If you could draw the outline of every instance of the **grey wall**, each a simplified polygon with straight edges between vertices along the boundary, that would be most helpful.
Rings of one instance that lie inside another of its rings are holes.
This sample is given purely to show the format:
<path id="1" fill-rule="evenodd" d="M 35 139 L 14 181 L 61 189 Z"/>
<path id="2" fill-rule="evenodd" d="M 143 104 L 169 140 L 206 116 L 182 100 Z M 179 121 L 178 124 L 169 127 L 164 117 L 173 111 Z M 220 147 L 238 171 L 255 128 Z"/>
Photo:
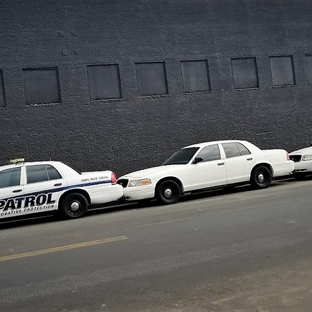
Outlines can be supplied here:
<path id="1" fill-rule="evenodd" d="M 63 161 L 83 170 L 111 168 L 118 174 L 161 163 L 175 150 L 188 144 L 218 139 L 247 139 L 264 148 L 284 148 L 290 151 L 308 144 L 312 139 L 311 117 L 312 111 L 311 61 L 312 47 L 312 2 L 307 0 L 90 0 L 58 0 L 50 1 L 28 0 L 0 0 L 0 115 L 0 163 L 5 163 L 12 158 L 22 156 L 29 161 L 51 159 Z M 94 68 L 93 65 L 114 65 L 108 67 Z M 202 61 L 190 63 L 180 61 Z M 92 100 L 105 97 L 109 99 Z"/>

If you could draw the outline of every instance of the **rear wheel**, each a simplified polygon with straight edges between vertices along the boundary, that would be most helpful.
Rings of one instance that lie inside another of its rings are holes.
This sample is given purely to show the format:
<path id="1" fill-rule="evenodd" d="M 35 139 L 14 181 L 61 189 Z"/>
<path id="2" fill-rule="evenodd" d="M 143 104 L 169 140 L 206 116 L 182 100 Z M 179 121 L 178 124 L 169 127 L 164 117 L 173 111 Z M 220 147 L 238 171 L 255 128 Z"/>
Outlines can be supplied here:
<path id="1" fill-rule="evenodd" d="M 164 180 L 157 186 L 156 193 L 156 198 L 160 203 L 165 204 L 171 204 L 175 203 L 180 199 L 181 193 L 181 189 L 180 187 L 175 181 L 171 180 Z"/>
<path id="2" fill-rule="evenodd" d="M 258 167 L 254 168 L 251 174 L 251 178 L 250 180 L 251 184 L 254 188 L 261 189 L 266 188 L 271 184 L 272 178 L 272 174 L 268 167 L 264 166 L 260 166 Z"/>
<path id="3" fill-rule="evenodd" d="M 78 193 L 74 193 L 67 195 L 62 201 L 60 207 L 60 211 L 63 217 L 70 219 L 80 218 L 84 216 L 87 212 L 88 208 L 88 203 L 86 198 L 82 195 Z"/>

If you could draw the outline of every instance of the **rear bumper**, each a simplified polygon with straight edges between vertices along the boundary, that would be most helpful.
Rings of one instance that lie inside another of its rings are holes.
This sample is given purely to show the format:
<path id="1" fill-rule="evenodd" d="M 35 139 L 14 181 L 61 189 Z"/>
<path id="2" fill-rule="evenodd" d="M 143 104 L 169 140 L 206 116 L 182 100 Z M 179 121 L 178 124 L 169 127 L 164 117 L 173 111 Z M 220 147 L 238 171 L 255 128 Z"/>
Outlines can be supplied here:
<path id="1" fill-rule="evenodd" d="M 273 176 L 276 177 L 284 176 L 292 174 L 295 168 L 294 162 L 290 160 L 288 160 L 274 165 L 274 169 L 273 167 L 274 172 Z"/>
<path id="2" fill-rule="evenodd" d="M 123 189 L 121 185 L 115 184 L 116 185 L 105 186 L 105 187 L 89 190 L 88 190 L 90 197 L 91 203 L 92 205 L 108 203 L 120 199 L 123 195 Z"/>

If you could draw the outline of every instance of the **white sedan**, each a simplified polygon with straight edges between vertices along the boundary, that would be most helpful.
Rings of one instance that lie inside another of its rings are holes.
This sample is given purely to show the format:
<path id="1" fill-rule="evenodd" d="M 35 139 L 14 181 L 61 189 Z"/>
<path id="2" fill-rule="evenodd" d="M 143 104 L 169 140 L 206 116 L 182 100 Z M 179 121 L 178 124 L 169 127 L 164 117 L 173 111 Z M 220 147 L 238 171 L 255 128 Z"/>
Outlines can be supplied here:
<path id="1" fill-rule="evenodd" d="M 0 167 L 0 219 L 17 216 L 48 211 L 58 211 L 66 218 L 76 218 L 83 217 L 87 212 L 89 206 L 95 204 L 102 204 L 120 199 L 123 194 L 123 188 L 117 184 L 117 180 L 116 176 L 113 172 L 108 170 L 104 171 L 80 173 L 60 162 L 55 161 L 37 162 L 30 162 L 24 163 L 22 158 L 12 164 Z"/>
<path id="2" fill-rule="evenodd" d="M 297 178 L 302 178 L 309 174 L 312 174 L 312 146 L 298 150 L 294 151 L 289 154 L 290 159 L 294 161 L 295 166 L 294 171 L 294 176 Z"/>
<path id="3" fill-rule="evenodd" d="M 265 188 L 269 186 L 273 177 L 285 176 L 291 174 L 294 169 L 294 162 L 290 160 L 287 152 L 281 149 L 261 150 L 254 145 L 246 141 L 241 141 L 227 140 L 225 141 L 216 141 L 197 144 L 185 147 L 175 153 L 160 166 L 134 172 L 128 174 L 119 178 L 117 182 L 123 186 L 124 190 L 124 199 L 128 201 L 140 201 L 155 198 L 160 202 L 164 204 L 171 204 L 177 202 L 181 195 L 195 191 L 224 186 L 251 183 L 254 188 Z"/>

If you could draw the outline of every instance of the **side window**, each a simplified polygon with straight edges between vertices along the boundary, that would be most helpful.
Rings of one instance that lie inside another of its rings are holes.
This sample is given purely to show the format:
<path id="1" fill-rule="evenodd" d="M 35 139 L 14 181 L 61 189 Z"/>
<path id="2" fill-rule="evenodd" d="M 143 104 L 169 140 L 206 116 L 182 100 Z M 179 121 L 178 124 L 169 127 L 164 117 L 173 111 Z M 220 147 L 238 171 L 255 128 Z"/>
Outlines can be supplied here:
<path id="1" fill-rule="evenodd" d="M 237 142 L 236 144 L 240 152 L 240 155 L 247 155 L 251 154 L 249 150 L 242 144 Z"/>
<path id="2" fill-rule="evenodd" d="M 241 156 L 240 152 L 238 148 L 238 147 L 235 142 L 231 143 L 223 143 L 222 145 L 224 149 L 226 156 L 226 158 L 230 158 L 234 157 Z"/>
<path id="3" fill-rule="evenodd" d="M 51 180 L 62 179 L 62 177 L 58 171 L 52 166 L 50 165 L 46 165 L 47 170 L 48 174 L 48 179 Z"/>
<path id="4" fill-rule="evenodd" d="M 220 152 L 218 145 L 219 144 L 215 144 L 213 145 L 207 146 L 202 149 L 197 156 L 198 157 L 202 157 L 204 162 L 209 161 L 217 160 L 221 159 Z"/>
<path id="5" fill-rule="evenodd" d="M 20 167 L 18 168 L 7 169 L 0 172 L 0 188 L 4 188 L 12 186 L 16 186 L 20 185 L 21 168 Z"/>
<path id="6" fill-rule="evenodd" d="M 45 165 L 36 165 L 32 166 L 27 166 L 26 168 L 27 178 L 27 182 L 28 184 L 33 183 L 47 181 L 48 179 L 48 177 L 46 167 Z"/>

